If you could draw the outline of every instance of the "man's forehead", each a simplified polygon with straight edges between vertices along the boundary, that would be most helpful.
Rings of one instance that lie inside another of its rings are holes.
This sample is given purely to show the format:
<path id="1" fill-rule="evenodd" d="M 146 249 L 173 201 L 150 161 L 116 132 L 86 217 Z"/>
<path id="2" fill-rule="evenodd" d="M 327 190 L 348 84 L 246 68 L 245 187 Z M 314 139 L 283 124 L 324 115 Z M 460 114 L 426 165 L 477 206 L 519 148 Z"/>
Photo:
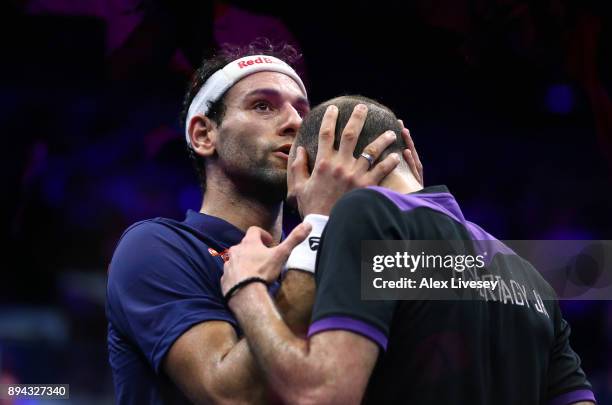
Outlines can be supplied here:
<path id="1" fill-rule="evenodd" d="M 244 97 L 260 90 L 271 92 L 276 92 L 281 95 L 288 96 L 292 98 L 301 99 L 308 102 L 298 84 L 290 77 L 282 73 L 276 72 L 259 72 L 248 76 L 237 82 L 228 92 L 228 96 L 233 97 Z"/>

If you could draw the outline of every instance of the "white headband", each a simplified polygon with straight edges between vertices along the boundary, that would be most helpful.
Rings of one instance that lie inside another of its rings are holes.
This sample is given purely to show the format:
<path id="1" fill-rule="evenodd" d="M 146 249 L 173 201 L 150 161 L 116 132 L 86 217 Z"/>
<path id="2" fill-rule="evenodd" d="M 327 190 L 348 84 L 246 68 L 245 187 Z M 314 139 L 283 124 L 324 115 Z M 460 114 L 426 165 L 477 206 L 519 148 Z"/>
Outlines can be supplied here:
<path id="1" fill-rule="evenodd" d="M 299 86 L 305 96 L 307 95 L 305 87 L 302 81 L 295 71 L 287 64 L 283 61 L 275 57 L 264 55 L 253 55 L 234 60 L 221 69 L 215 72 L 204 84 L 193 99 L 188 110 L 185 133 L 187 144 L 191 145 L 189 133 L 189 127 L 191 119 L 196 115 L 200 114 L 205 115 L 208 111 L 209 103 L 217 101 L 230 87 L 243 78 L 254 73 L 265 71 L 269 71 L 282 73 L 292 78 Z"/>

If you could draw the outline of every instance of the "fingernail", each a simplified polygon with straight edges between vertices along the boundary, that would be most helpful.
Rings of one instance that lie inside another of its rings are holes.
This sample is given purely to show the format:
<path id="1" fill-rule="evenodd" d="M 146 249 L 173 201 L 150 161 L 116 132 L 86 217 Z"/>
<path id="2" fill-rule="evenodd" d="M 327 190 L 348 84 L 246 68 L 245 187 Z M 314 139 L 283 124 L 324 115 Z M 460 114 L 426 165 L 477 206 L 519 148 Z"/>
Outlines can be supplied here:
<path id="1" fill-rule="evenodd" d="M 400 119 L 398 119 L 399 124 L 403 126 L 403 121 Z"/>
<path id="2" fill-rule="evenodd" d="M 357 104 L 355 108 L 356 110 L 364 112 L 367 111 L 367 106 L 363 104 Z"/>
<path id="3" fill-rule="evenodd" d="M 399 155 L 397 153 L 393 153 L 389 155 L 396 161 L 399 161 L 400 159 L 399 160 Z"/>
<path id="4" fill-rule="evenodd" d="M 338 110 L 336 109 L 338 108 L 334 105 L 330 105 L 327 107 L 327 111 L 331 111 L 330 112 Z"/>
<path id="5" fill-rule="evenodd" d="M 386 136 L 390 139 L 396 139 L 397 137 L 394 131 L 387 131 Z"/>

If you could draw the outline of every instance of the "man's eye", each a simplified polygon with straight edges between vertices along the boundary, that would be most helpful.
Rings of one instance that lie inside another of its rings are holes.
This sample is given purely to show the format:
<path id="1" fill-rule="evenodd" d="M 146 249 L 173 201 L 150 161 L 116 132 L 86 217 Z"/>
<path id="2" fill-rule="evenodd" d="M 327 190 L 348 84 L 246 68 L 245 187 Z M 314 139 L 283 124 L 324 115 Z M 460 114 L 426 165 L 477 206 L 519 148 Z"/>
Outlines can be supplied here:
<path id="1" fill-rule="evenodd" d="M 254 104 L 254 108 L 255 110 L 264 111 L 269 111 L 270 109 L 270 104 L 266 102 L 261 101 Z"/>

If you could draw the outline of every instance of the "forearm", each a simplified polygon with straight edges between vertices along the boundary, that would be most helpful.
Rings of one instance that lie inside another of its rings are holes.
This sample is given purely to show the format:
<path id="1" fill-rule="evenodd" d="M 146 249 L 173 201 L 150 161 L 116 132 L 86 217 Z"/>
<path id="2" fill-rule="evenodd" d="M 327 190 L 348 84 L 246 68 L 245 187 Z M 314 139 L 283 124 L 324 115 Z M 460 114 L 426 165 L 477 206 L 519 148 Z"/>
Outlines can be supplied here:
<path id="1" fill-rule="evenodd" d="M 316 354 L 310 352 L 309 342 L 295 335 L 285 323 L 270 298 L 264 286 L 260 284 L 253 284 L 245 287 L 232 298 L 230 305 L 240 324 L 248 340 L 250 348 L 268 377 L 269 384 L 277 388 L 278 393 L 286 402 L 293 402 L 298 398 L 303 400 L 312 395 L 328 381 L 325 371 L 325 359 L 315 359 Z"/>
<path id="2" fill-rule="evenodd" d="M 235 342 L 223 356 L 218 359 L 214 382 L 212 380 L 210 385 L 216 387 L 218 397 L 239 401 L 246 401 L 250 403 L 265 403 L 266 383 L 263 372 L 254 357 L 245 338 Z M 314 278 L 311 274 L 300 271 L 289 270 L 286 274 L 275 300 L 284 321 L 295 334 L 305 335 L 309 324 L 315 292 Z"/>
<path id="3" fill-rule="evenodd" d="M 298 336 L 305 336 L 310 322 L 315 295 L 315 287 L 314 276 L 310 273 L 297 270 L 288 270 L 285 275 L 280 289 L 275 298 L 276 306 L 287 326 Z"/>
<path id="4" fill-rule="evenodd" d="M 215 375 L 215 381 L 211 381 L 210 387 L 215 387 L 217 397 L 224 399 L 222 402 L 241 403 L 250 404 L 267 403 L 266 396 L 266 382 L 260 368 L 256 362 L 254 357 L 245 338 L 241 338 L 220 360 Z"/>
<path id="5" fill-rule="evenodd" d="M 164 360 L 164 371 L 193 403 L 212 403 L 216 404 L 229 403 L 266 403 L 265 392 L 265 386 L 260 369 L 250 351 L 245 339 L 238 339 L 231 325 L 225 322 L 217 321 L 210 321 L 196 325 L 184 333 L 173 345 Z"/>

